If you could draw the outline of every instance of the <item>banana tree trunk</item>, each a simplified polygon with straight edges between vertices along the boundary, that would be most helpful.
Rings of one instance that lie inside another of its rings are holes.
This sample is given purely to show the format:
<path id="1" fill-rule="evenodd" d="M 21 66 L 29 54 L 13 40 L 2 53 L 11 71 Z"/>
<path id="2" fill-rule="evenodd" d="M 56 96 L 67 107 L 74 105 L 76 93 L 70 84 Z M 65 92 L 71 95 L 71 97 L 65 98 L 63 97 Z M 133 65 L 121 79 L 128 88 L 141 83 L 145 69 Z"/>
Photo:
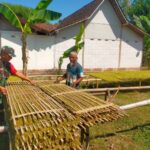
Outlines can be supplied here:
<path id="1" fill-rule="evenodd" d="M 27 52 L 27 40 L 26 42 L 27 38 L 27 35 L 24 33 L 22 33 L 22 39 L 21 37 L 22 43 L 22 54 L 23 68 L 23 74 L 26 75 L 27 75 L 27 67 L 28 63 Z"/>
<path id="2" fill-rule="evenodd" d="M 62 71 L 61 68 L 60 64 L 58 70 L 57 74 L 60 75 Z"/>
<path id="3" fill-rule="evenodd" d="M 58 65 L 58 69 L 57 73 L 59 76 L 62 72 L 62 69 L 61 69 L 63 61 L 63 57 L 60 57 L 59 60 Z"/>

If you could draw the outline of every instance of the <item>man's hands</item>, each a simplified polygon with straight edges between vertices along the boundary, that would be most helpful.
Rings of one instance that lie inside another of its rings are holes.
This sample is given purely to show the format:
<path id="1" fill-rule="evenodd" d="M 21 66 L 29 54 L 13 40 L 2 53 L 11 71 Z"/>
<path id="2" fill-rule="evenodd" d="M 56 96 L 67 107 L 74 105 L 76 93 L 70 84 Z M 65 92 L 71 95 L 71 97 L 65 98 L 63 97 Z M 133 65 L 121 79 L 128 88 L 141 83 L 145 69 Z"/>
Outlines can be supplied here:
<path id="1" fill-rule="evenodd" d="M 15 75 L 23 80 L 28 81 L 30 84 L 35 85 L 36 84 L 35 81 L 30 80 L 28 77 L 23 74 L 19 72 L 15 72 L 17 73 Z"/>
<path id="2" fill-rule="evenodd" d="M 63 77 L 59 77 L 56 79 L 57 80 L 53 82 L 56 83 L 61 83 L 59 82 L 65 79 Z"/>
<path id="3" fill-rule="evenodd" d="M 7 94 L 7 92 L 6 88 L 0 86 L 0 93 L 1 93 L 5 95 Z"/>
<path id="4" fill-rule="evenodd" d="M 27 81 L 34 86 L 36 85 L 36 82 L 32 80 Z"/>
<path id="5" fill-rule="evenodd" d="M 76 88 L 77 84 L 76 82 L 73 82 L 72 85 L 73 88 Z"/>
<path id="6" fill-rule="evenodd" d="M 75 88 L 76 88 L 79 83 L 83 80 L 83 77 L 80 77 L 80 78 L 76 80 L 76 81 L 72 83 L 72 87 Z"/>

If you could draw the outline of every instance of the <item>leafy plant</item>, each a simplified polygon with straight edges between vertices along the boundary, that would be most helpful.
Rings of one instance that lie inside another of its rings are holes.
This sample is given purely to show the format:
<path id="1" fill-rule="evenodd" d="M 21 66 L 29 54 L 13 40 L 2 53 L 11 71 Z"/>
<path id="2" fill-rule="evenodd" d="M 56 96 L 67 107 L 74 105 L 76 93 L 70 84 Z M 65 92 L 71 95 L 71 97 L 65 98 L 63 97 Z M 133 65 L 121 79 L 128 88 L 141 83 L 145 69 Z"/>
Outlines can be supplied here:
<path id="1" fill-rule="evenodd" d="M 6 5 L 11 8 L 18 17 L 23 18 L 27 20 L 28 19 L 30 15 L 33 10 L 33 8 L 31 8 L 24 6 L 20 5 L 16 5 L 8 3 L 3 3 Z"/>
<path id="2" fill-rule="evenodd" d="M 119 3 L 126 17 L 130 22 L 134 24 L 140 28 L 144 31 L 150 34 L 150 10 L 149 8 L 150 4 L 150 0 L 118 0 Z M 147 59 L 149 59 L 150 57 L 150 38 L 147 36 L 145 36 L 144 39 L 144 48 L 143 59 L 143 63 L 144 65 L 147 64 Z"/>

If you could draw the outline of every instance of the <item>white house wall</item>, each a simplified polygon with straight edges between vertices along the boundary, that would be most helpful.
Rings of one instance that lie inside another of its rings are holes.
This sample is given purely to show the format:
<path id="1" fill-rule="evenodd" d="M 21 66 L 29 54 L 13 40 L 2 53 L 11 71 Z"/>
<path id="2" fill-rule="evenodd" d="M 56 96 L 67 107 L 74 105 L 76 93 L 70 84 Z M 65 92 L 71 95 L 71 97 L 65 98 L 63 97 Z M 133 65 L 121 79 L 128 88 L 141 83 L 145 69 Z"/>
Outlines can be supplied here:
<path id="1" fill-rule="evenodd" d="M 58 33 L 56 37 L 56 44 L 54 49 L 55 53 L 55 68 L 58 68 L 58 63 L 59 59 L 62 55 L 64 51 L 70 48 L 75 45 L 75 39 L 74 39 L 77 33 L 79 32 L 80 28 L 80 24 L 76 25 L 75 25 L 64 29 L 59 32 Z M 69 59 L 67 58 L 65 59 L 64 60 L 64 61 L 62 65 L 62 69 L 65 69 L 68 63 L 69 63 Z M 82 49 L 79 53 L 78 58 L 79 63 L 83 64 L 82 63 L 82 55 L 83 51 Z"/>
<path id="2" fill-rule="evenodd" d="M 30 50 L 29 57 L 30 57 L 29 62 L 29 68 L 34 69 L 53 69 L 54 67 L 54 53 L 53 49 L 54 37 L 38 35 L 30 35 L 28 38 L 28 49 Z"/>
<path id="3" fill-rule="evenodd" d="M 87 24 L 85 35 L 85 43 L 84 62 L 85 60 L 84 67 L 87 68 L 93 69 L 106 68 L 116 68 L 118 67 L 119 55 L 120 33 L 121 35 L 121 24 L 114 10 L 108 0 L 105 0 L 101 5 L 95 14 Z"/>
<path id="4" fill-rule="evenodd" d="M 121 24 L 112 6 L 108 0 L 105 0 L 100 6 L 98 10 L 95 13 L 95 14 L 88 23 L 89 23 L 86 29 L 86 31 L 85 38 L 90 39 L 88 38 L 103 39 L 110 39 L 117 40 L 115 39 L 120 38 L 121 26 Z"/>
<path id="5" fill-rule="evenodd" d="M 53 49 L 54 37 L 38 35 L 31 34 L 33 35 L 29 35 L 27 41 L 28 45 L 27 47 L 29 51 L 29 59 L 28 68 L 29 70 L 42 69 L 53 69 L 54 67 L 54 53 Z M 20 32 L 12 31 L 1 31 L 1 46 L 7 45 L 12 47 L 16 50 L 15 51 L 17 57 L 13 58 L 12 62 L 18 70 L 22 70 L 22 62 L 21 39 L 20 41 L 21 34 Z"/>
<path id="6" fill-rule="evenodd" d="M 121 54 L 121 60 L 120 67 L 123 68 L 138 68 L 142 65 L 141 64 L 143 49 L 143 41 L 142 37 L 138 36 L 136 33 L 131 30 L 130 30 L 126 27 L 124 27 L 123 30 L 122 41 L 123 39 L 122 43 Z"/>
<path id="7" fill-rule="evenodd" d="M 118 66 L 118 60 L 119 52 L 115 50 L 118 49 L 119 43 L 119 41 L 111 41 L 99 40 L 95 39 L 95 40 L 86 39 L 85 42 L 86 42 L 85 47 L 84 64 L 84 68 L 91 69 L 108 68 L 117 68 Z"/>

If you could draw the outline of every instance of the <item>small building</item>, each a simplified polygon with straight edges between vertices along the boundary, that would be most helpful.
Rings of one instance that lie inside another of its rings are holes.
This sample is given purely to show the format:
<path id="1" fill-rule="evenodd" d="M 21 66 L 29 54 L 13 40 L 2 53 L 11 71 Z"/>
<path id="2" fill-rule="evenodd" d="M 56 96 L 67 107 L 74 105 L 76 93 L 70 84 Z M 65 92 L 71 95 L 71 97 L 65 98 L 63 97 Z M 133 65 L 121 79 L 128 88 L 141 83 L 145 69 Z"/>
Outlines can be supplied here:
<path id="1" fill-rule="evenodd" d="M 85 32 L 83 37 L 84 45 L 83 49 L 79 52 L 79 61 L 85 69 L 95 70 L 96 69 L 104 69 L 139 68 L 141 67 L 143 51 L 143 38 L 146 33 L 141 30 L 129 22 L 125 17 L 121 9 L 116 0 L 93 0 L 93 1 L 74 13 L 67 17 L 58 25 L 41 24 L 37 24 L 32 27 L 33 34 L 29 35 L 28 39 L 29 61 L 28 66 L 29 70 L 44 70 L 57 69 L 59 57 L 63 54 L 64 51 L 71 47 L 75 44 L 75 36 L 79 31 L 81 24 L 84 23 L 85 27 Z M 20 39 L 21 35 L 20 31 L 13 27 L 1 16 L 0 19 L 0 26 L 1 46 L 5 45 L 9 45 L 15 48 L 17 57 L 13 61 L 13 62 L 17 69 L 22 70 L 22 60 L 21 43 Z M 65 58 L 62 68 L 66 68 L 66 64 L 67 64 L 69 60 Z"/>

